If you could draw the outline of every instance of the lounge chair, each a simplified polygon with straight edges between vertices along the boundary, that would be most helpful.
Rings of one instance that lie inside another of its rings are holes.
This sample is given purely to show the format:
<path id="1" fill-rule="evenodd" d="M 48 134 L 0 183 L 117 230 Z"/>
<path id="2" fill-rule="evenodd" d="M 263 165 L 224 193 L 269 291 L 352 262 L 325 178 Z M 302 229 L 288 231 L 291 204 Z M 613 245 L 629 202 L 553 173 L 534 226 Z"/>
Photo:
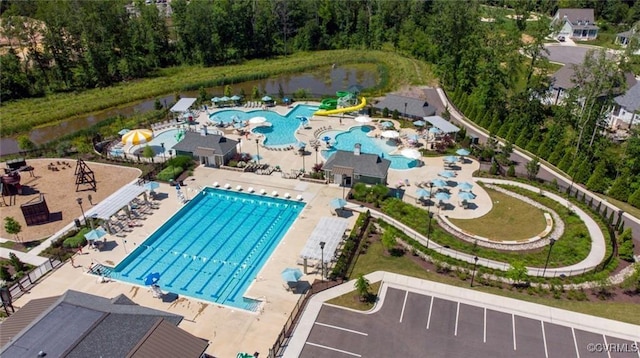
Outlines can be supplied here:
<path id="1" fill-rule="evenodd" d="M 277 197 L 278 196 L 278 192 L 277 191 L 273 191 L 272 194 L 272 196 Z"/>
<path id="2" fill-rule="evenodd" d="M 225 189 L 231 189 L 231 185 L 228 183 L 227 182 L 224 186 Z"/>
<path id="3" fill-rule="evenodd" d="M 284 197 L 288 199 L 292 197 L 291 196 L 289 193 L 285 193 L 284 196 Z"/>
<path id="4" fill-rule="evenodd" d="M 250 193 L 253 193 L 255 191 L 253 187 L 250 187 L 246 190 Z"/>
<path id="5" fill-rule="evenodd" d="M 267 193 L 265 189 L 261 189 L 260 192 L 262 195 L 266 195 L 266 193 Z"/>
<path id="6" fill-rule="evenodd" d="M 242 191 L 242 186 L 241 185 L 237 185 L 236 190 L 241 191 Z"/>
<path id="7" fill-rule="evenodd" d="M 303 200 L 303 196 L 301 195 L 297 195 L 296 200 L 301 201 Z"/>

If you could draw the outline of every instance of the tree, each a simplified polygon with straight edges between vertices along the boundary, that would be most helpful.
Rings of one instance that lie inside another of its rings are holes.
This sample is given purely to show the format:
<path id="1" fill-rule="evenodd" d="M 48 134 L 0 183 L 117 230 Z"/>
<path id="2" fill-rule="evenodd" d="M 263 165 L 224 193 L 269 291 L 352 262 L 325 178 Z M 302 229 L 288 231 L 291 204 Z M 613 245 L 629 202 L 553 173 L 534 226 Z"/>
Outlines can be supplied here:
<path id="1" fill-rule="evenodd" d="M 355 280 L 354 286 L 359 296 L 361 301 L 367 301 L 370 295 L 369 288 L 370 290 L 370 285 L 369 281 L 365 278 L 363 274 L 360 274 L 360 275 L 356 281 Z"/>
<path id="2" fill-rule="evenodd" d="M 36 148 L 36 146 L 30 139 L 28 135 L 21 135 L 17 137 L 17 139 L 18 145 L 21 150 L 32 150 Z"/>
<path id="3" fill-rule="evenodd" d="M 510 268 L 507 270 L 506 275 L 507 278 L 511 279 L 514 285 L 518 285 L 522 284 L 526 282 L 528 276 L 528 272 L 526 267 L 523 261 L 514 261 L 510 263 Z"/>
<path id="4" fill-rule="evenodd" d="M 633 205 L 635 207 L 640 208 L 640 187 L 637 188 L 630 196 L 628 200 L 629 204 Z"/>
<path id="5" fill-rule="evenodd" d="M 9 257 L 11 264 L 14 268 L 16 272 L 21 272 L 25 271 L 25 264 L 18 258 L 16 254 L 12 252 L 12 253 L 9 254 Z"/>
<path id="6" fill-rule="evenodd" d="M 395 235 L 392 230 L 386 230 L 382 236 L 381 241 L 384 247 L 389 251 L 391 251 L 396 247 L 397 243 Z"/>
<path id="7" fill-rule="evenodd" d="M 21 224 L 12 217 L 5 217 L 4 220 L 4 227 L 6 232 L 10 234 L 15 235 L 16 239 L 16 241 L 20 242 L 19 234 L 22 230 Z"/>
<path id="8" fill-rule="evenodd" d="M 606 178 L 606 163 L 602 160 L 596 167 L 593 173 L 590 177 L 586 184 L 587 188 L 591 191 L 602 193 L 608 188 L 608 184 Z"/>
<path id="9" fill-rule="evenodd" d="M 611 187 L 606 194 L 614 198 L 623 201 L 627 201 L 630 195 L 629 190 L 628 175 L 625 173 L 623 173 L 615 180 Z"/>
<path id="10" fill-rule="evenodd" d="M 143 152 L 142 154 L 144 158 L 151 159 L 152 159 L 152 161 L 155 156 L 155 151 L 148 145 L 144 147 Z"/>
<path id="11" fill-rule="evenodd" d="M 526 164 L 526 168 L 528 177 L 531 180 L 535 180 L 539 171 L 540 167 L 539 157 L 534 157 L 533 159 Z"/>

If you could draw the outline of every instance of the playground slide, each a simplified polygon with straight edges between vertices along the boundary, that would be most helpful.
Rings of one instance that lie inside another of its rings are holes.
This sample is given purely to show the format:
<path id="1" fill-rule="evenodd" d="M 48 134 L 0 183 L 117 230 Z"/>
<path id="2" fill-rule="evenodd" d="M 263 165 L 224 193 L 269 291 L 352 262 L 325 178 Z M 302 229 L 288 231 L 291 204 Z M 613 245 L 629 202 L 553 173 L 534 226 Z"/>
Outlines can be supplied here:
<path id="1" fill-rule="evenodd" d="M 366 100 L 363 96 L 362 98 L 362 102 L 360 104 L 353 106 L 330 110 L 322 110 L 322 109 L 315 112 L 314 115 L 325 116 L 342 113 L 351 112 L 359 110 L 365 107 L 366 105 Z"/>
<path id="2" fill-rule="evenodd" d="M 335 99 L 324 99 L 321 103 L 319 107 L 319 109 L 324 110 L 331 110 L 336 109 L 337 105 L 337 100 Z"/>

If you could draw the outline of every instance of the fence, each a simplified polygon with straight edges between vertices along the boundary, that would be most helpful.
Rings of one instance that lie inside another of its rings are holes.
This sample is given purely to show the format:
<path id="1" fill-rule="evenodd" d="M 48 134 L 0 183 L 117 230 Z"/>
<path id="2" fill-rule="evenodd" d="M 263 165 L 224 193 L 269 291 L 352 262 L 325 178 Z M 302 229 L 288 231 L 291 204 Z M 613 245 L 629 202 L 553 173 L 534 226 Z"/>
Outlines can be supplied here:
<path id="1" fill-rule="evenodd" d="M 275 342 L 272 348 L 269 349 L 268 357 L 273 358 L 281 356 L 284 350 L 286 343 L 290 337 L 292 333 L 294 327 L 299 318 L 308 299 L 314 294 L 313 290 L 309 289 L 305 294 L 301 295 L 295 306 L 284 325 Z"/>
<path id="2" fill-rule="evenodd" d="M 29 289 L 35 285 L 40 278 L 52 270 L 59 267 L 64 263 L 60 261 L 50 258 L 45 262 L 31 271 L 26 275 L 21 278 L 8 289 L 11 294 L 12 300 L 16 300 L 26 293 Z"/>

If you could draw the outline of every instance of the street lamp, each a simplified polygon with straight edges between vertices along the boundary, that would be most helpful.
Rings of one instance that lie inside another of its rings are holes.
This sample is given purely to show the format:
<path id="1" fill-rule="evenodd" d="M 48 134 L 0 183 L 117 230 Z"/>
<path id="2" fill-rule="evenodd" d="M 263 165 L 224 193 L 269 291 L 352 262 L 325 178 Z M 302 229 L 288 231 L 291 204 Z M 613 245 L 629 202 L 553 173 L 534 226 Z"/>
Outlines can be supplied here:
<path id="1" fill-rule="evenodd" d="M 346 175 L 344 174 L 342 174 L 341 178 L 342 180 L 342 184 L 341 182 L 343 189 L 342 191 L 343 199 L 345 199 L 345 188 L 346 184 L 345 186 Z"/>
<path id="2" fill-rule="evenodd" d="M 325 246 L 325 242 L 323 241 L 322 240 L 319 244 L 319 245 L 321 249 L 321 282 L 325 281 L 324 280 L 324 256 L 323 251 Z"/>
<path id="3" fill-rule="evenodd" d="M 80 207 L 85 224 L 85 225 L 87 224 L 87 220 L 84 212 L 82 204 L 83 202 L 82 198 L 77 198 L 76 200 L 78 204 Z"/>
<path id="4" fill-rule="evenodd" d="M 259 140 L 257 137 L 255 140 L 257 152 L 257 157 L 256 157 L 258 164 L 258 166 L 260 166 L 260 162 L 259 147 Z"/>
<path id="5" fill-rule="evenodd" d="M 319 146 L 317 145 L 314 146 L 315 152 L 315 162 L 317 168 L 318 162 L 318 150 Z"/>
<path id="6" fill-rule="evenodd" d="M 543 278 L 545 275 L 549 260 L 553 245 L 554 245 L 556 240 L 552 238 L 549 241 L 549 248 L 548 253 L 543 271 L 543 276 L 542 274 Z"/>
<path id="7" fill-rule="evenodd" d="M 478 258 L 476 255 L 474 258 L 474 264 L 472 276 L 471 280 L 470 287 L 473 287 L 473 284 L 476 271 L 477 266 Z"/>
<path id="8" fill-rule="evenodd" d="M 302 171 L 304 173 L 306 172 L 305 157 L 305 153 L 306 151 L 304 147 L 300 149 L 300 153 L 302 157 L 302 162 L 303 166 Z"/>
<path id="9" fill-rule="evenodd" d="M 163 157 L 163 161 L 166 161 L 165 152 L 165 144 L 163 143 L 161 143 Z"/>
<path id="10" fill-rule="evenodd" d="M 431 221 L 430 204 L 428 207 L 428 215 L 429 219 L 428 223 L 427 240 L 426 248 L 428 249 L 429 245 L 431 228 Z M 432 194 L 433 184 L 431 181 L 429 184 L 429 201 L 431 201 Z"/>
<path id="11" fill-rule="evenodd" d="M 407 102 L 405 102 L 404 105 L 404 116 L 406 120 L 407 117 Z"/>

